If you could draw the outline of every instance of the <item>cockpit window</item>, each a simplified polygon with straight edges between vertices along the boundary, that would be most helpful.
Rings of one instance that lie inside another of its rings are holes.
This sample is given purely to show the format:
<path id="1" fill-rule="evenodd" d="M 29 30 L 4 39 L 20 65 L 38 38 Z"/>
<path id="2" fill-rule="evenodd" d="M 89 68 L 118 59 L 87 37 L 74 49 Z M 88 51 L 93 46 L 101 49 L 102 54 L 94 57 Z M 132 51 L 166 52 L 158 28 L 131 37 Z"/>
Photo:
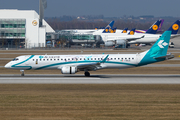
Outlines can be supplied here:
<path id="1" fill-rule="evenodd" d="M 18 58 L 15 58 L 11 61 L 18 61 L 19 59 Z"/>

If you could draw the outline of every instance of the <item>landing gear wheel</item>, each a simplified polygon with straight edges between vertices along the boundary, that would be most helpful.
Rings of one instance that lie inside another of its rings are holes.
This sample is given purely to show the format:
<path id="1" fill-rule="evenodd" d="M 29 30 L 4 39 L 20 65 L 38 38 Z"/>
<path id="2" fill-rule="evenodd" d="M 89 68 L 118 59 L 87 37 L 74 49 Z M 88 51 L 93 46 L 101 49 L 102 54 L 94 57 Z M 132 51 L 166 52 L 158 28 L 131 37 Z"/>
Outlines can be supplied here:
<path id="1" fill-rule="evenodd" d="M 90 74 L 89 72 L 85 72 L 84 74 L 87 78 L 88 76 L 89 78 Z"/>
<path id="2" fill-rule="evenodd" d="M 24 70 L 20 70 L 21 74 L 21 76 L 24 76 Z"/>

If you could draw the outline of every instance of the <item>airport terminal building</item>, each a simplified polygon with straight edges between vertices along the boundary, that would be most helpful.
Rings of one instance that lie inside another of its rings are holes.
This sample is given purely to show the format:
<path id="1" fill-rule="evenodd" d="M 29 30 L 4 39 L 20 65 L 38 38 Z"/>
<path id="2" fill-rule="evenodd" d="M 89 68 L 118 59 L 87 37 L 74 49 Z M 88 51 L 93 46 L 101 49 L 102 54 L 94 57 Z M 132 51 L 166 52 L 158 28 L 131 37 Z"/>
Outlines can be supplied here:
<path id="1" fill-rule="evenodd" d="M 0 10 L 0 48 L 25 48 L 42 47 L 46 47 L 46 35 L 49 33 L 55 33 L 55 32 L 45 20 L 42 21 L 43 25 L 41 26 L 39 26 L 39 16 L 36 11 L 32 10 Z"/>

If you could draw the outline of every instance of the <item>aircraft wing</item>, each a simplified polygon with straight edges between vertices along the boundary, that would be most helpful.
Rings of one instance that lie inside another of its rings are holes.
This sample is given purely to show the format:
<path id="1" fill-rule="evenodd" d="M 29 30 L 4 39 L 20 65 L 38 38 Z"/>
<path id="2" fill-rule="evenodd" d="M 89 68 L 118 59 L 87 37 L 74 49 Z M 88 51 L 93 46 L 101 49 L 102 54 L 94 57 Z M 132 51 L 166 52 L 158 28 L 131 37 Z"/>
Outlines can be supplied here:
<path id="1" fill-rule="evenodd" d="M 77 68 L 81 70 L 83 69 L 84 71 L 84 69 L 89 70 L 96 70 L 97 67 L 100 67 L 100 63 L 99 62 L 95 62 L 95 63 L 81 64 L 77 65 Z"/>
<path id="2" fill-rule="evenodd" d="M 135 38 L 126 38 L 127 41 L 133 41 L 139 39 L 144 38 L 144 34 L 143 36 Z"/>
<path id="3" fill-rule="evenodd" d="M 165 56 L 155 57 L 155 59 L 162 59 L 163 58 L 170 59 L 174 58 L 174 54 L 173 56 L 170 52 L 170 54 L 168 54 Z"/>
<path id="4" fill-rule="evenodd" d="M 128 37 L 130 38 L 126 37 L 115 39 L 108 39 L 108 41 L 123 40 L 132 41 L 139 39 L 144 38 L 144 35 L 140 37 Z M 131 34 L 131 36 L 132 36 L 132 35 Z"/>
<path id="5" fill-rule="evenodd" d="M 94 62 L 83 64 L 81 64 L 77 65 L 77 68 L 81 70 L 85 70 L 83 69 L 90 70 L 95 70 L 100 67 L 102 67 L 100 65 L 102 64 L 100 63 L 105 63 L 107 59 L 109 56 L 108 54 L 102 61 L 98 62 Z"/>
<path id="6" fill-rule="evenodd" d="M 176 35 L 171 35 L 171 39 L 175 38 L 180 36 L 180 34 L 174 34 Z"/>

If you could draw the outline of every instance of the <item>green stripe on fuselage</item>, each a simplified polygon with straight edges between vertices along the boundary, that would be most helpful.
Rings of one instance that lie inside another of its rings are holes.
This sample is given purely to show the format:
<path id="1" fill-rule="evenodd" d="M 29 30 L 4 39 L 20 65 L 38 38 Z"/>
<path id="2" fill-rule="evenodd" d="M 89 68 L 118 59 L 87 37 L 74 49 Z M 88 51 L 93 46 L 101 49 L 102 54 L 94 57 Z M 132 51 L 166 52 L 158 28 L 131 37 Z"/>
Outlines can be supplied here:
<path id="1" fill-rule="evenodd" d="M 32 66 L 16 66 L 22 64 L 33 58 L 35 55 L 31 55 L 30 57 L 25 60 L 21 62 L 11 66 L 11 67 L 16 68 L 21 68 L 19 67 L 27 68 L 25 67 L 29 68 L 28 67 L 30 68 L 26 70 L 28 70 L 32 69 Z"/>
<path id="2" fill-rule="evenodd" d="M 57 63 L 44 66 L 37 68 L 34 70 L 38 70 L 46 68 L 55 66 L 60 65 L 74 64 L 74 63 L 78 64 L 83 63 L 99 63 L 102 61 L 89 61 L 85 60 L 87 61 L 77 61 L 67 62 Z M 136 64 L 132 64 L 128 63 L 118 62 L 106 61 L 105 63 L 119 64 L 129 65 L 134 66 L 138 66 Z"/>

